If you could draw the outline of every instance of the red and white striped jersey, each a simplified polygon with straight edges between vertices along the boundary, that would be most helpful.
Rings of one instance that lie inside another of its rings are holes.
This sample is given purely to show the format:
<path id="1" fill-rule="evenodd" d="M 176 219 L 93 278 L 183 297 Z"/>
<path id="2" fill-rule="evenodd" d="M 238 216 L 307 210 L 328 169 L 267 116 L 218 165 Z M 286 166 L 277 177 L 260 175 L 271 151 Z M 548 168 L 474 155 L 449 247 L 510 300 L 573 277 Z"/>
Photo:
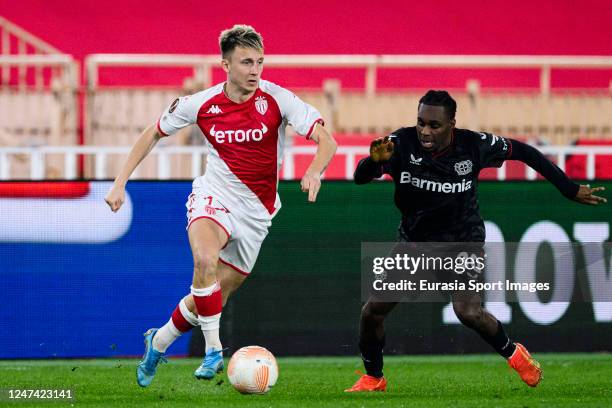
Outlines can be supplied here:
<path id="1" fill-rule="evenodd" d="M 277 191 L 279 175 L 285 144 L 285 129 L 287 124 L 291 124 L 298 134 L 310 137 L 316 123 L 323 123 L 320 113 L 310 105 L 304 102 L 291 92 L 269 81 L 260 80 L 259 87 L 250 99 L 242 103 L 233 102 L 224 93 L 222 83 L 192 95 L 176 99 L 163 113 L 157 124 L 159 132 L 164 136 L 170 135 L 191 124 L 197 124 L 204 135 L 209 149 L 208 161 L 205 175 L 194 179 L 194 188 L 201 188 L 213 195 L 222 196 L 226 206 L 237 206 L 257 218 L 270 219 L 281 206 Z"/>

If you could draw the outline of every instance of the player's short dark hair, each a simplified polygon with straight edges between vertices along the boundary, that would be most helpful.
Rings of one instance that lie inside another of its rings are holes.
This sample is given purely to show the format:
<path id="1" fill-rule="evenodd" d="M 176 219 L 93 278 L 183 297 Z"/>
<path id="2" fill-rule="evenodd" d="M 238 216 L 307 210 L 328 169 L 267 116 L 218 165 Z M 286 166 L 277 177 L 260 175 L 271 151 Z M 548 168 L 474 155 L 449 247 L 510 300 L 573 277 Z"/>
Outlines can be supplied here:
<path id="1" fill-rule="evenodd" d="M 434 90 L 429 90 L 419 101 L 419 106 L 423 104 L 431 106 L 443 106 L 447 113 L 450 120 L 454 119 L 455 117 L 457 106 L 456 102 L 450 95 L 447 91 L 441 90 L 438 91 Z"/>
<path id="2" fill-rule="evenodd" d="M 230 29 L 225 30 L 220 33 L 219 41 L 222 57 L 227 58 L 236 47 L 240 46 L 246 48 L 250 48 L 263 51 L 263 38 L 252 26 L 246 25 L 235 25 Z"/>

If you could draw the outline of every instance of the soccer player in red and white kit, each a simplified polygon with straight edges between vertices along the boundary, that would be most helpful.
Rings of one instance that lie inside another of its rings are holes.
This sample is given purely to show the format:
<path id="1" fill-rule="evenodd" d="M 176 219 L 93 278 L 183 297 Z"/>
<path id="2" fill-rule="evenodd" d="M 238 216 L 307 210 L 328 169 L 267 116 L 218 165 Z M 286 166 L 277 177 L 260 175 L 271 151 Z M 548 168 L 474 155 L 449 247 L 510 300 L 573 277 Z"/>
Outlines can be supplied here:
<path id="1" fill-rule="evenodd" d="M 147 128 L 136 142 L 105 200 L 114 212 L 119 210 L 125 198 L 125 186 L 130 175 L 161 137 L 168 136 L 189 125 L 196 124 L 202 130 L 209 148 L 208 161 L 205 174 L 195 179 L 187 204 L 187 229 L 194 262 L 193 278 L 190 293 L 179 302 L 167 323 L 159 329 L 151 329 L 145 333 L 145 353 L 137 368 L 137 382 L 143 388 L 150 384 L 167 349 L 180 335 L 199 325 L 206 341 L 206 356 L 194 374 L 198 379 L 210 379 L 223 369 L 222 345 L 219 336 L 221 312 L 226 300 L 243 282 L 252 270 L 271 221 L 281 205 L 277 192 L 278 177 L 285 143 L 285 126 L 290 123 L 297 133 L 318 143 L 316 154 L 301 181 L 302 191 L 307 192 L 309 202 L 315 202 L 321 183 L 321 175 L 336 151 L 336 142 L 325 129 L 319 112 L 282 87 L 261 79 L 264 59 L 262 37 L 251 26 L 237 25 L 220 34 L 221 64 L 227 75 L 226 81 L 196 94 L 176 99 L 163 113 L 157 123 Z"/>

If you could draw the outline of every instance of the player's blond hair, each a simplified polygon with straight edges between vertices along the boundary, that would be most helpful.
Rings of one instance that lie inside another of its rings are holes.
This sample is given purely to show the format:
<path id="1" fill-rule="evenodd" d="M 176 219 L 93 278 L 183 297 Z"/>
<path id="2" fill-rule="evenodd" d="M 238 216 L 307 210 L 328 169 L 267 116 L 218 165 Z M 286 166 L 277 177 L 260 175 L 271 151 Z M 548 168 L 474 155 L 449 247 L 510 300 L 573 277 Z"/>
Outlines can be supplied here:
<path id="1" fill-rule="evenodd" d="M 227 58 L 237 46 L 259 50 L 263 51 L 263 38 L 252 26 L 246 25 L 234 25 L 231 29 L 227 29 L 221 32 L 219 39 L 221 53 L 223 58 Z"/>

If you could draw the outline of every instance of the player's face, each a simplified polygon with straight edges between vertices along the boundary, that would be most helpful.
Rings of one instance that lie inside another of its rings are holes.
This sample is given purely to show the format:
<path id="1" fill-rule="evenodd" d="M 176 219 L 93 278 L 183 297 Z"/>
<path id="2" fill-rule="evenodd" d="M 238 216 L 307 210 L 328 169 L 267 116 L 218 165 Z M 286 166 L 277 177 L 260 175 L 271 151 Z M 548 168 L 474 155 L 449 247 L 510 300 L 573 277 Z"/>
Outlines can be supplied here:
<path id="1" fill-rule="evenodd" d="M 418 110 L 417 126 L 416 127 L 418 135 L 422 148 L 428 151 L 435 152 L 442 150 L 450 144 L 452 131 L 455 125 L 455 119 L 450 120 L 443 106 L 433 106 L 421 104 Z"/>
<path id="2" fill-rule="evenodd" d="M 240 92 L 246 94 L 254 92 L 258 87 L 261 74 L 263 70 L 263 54 L 262 50 L 258 50 L 251 48 L 246 48 L 238 46 L 233 51 L 227 59 L 223 59 L 222 64 L 223 68 L 227 74 L 228 82 L 231 86 L 236 88 Z"/>

